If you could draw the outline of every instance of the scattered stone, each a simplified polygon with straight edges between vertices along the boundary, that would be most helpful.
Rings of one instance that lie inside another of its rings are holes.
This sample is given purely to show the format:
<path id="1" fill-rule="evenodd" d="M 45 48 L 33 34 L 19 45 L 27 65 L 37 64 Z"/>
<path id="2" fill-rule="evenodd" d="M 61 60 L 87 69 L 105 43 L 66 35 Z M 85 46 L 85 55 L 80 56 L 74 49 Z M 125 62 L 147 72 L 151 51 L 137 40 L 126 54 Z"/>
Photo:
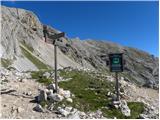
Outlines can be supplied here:
<path id="1" fill-rule="evenodd" d="M 32 95 L 32 92 L 30 91 L 26 92 L 25 91 L 25 95 L 30 96 Z"/>
<path id="2" fill-rule="evenodd" d="M 65 100 L 71 103 L 74 101 L 70 98 L 68 98 Z"/>
<path id="3" fill-rule="evenodd" d="M 81 119 L 82 118 L 83 120 L 82 116 L 80 117 L 79 113 L 81 112 L 75 112 L 75 113 L 70 115 L 68 118 L 69 119 Z"/>
<path id="4" fill-rule="evenodd" d="M 109 98 L 111 96 L 111 92 L 108 92 L 107 95 Z"/>
<path id="5" fill-rule="evenodd" d="M 14 106 L 12 106 L 11 109 L 11 113 L 14 113 L 16 111 L 16 107 Z"/>
<path id="6" fill-rule="evenodd" d="M 132 114 L 129 112 L 131 112 L 128 106 L 127 107 L 127 102 L 125 100 L 121 100 L 120 104 L 120 108 L 122 113 L 123 114 L 128 117 L 129 116 Z"/>
<path id="7" fill-rule="evenodd" d="M 53 102 L 59 102 L 63 100 L 64 98 L 64 97 L 60 95 L 55 93 L 56 94 L 52 94 L 47 97 Z"/>
<path id="8" fill-rule="evenodd" d="M 50 90 L 50 89 L 54 91 L 55 89 L 55 84 L 50 84 L 50 85 L 46 88 Z"/>
<path id="9" fill-rule="evenodd" d="M 70 98 L 71 96 L 71 94 L 69 90 L 68 90 L 64 91 L 63 97 L 64 96 L 66 98 Z"/>
<path id="10" fill-rule="evenodd" d="M 43 112 L 44 111 L 41 105 L 39 104 L 37 104 L 36 107 L 32 108 L 36 111 L 39 112 Z"/>
<path id="11" fill-rule="evenodd" d="M 112 97 L 112 101 L 116 101 L 117 98 L 115 94 L 113 94 Z"/>
<path id="12" fill-rule="evenodd" d="M 41 89 L 40 94 L 38 97 L 38 102 L 45 101 L 47 101 L 47 95 L 45 91 L 43 89 L 42 91 Z"/>
<path id="13" fill-rule="evenodd" d="M 47 78 L 49 78 L 51 76 L 50 73 L 46 72 L 42 75 L 45 76 Z"/>
<path id="14" fill-rule="evenodd" d="M 59 88 L 58 91 L 59 94 L 66 98 L 70 98 L 71 96 L 71 94 L 69 90 L 64 90 L 61 88 Z"/>
<path id="15" fill-rule="evenodd" d="M 47 89 L 45 90 L 47 95 L 49 95 L 53 94 L 53 90 L 51 89 L 49 90 Z"/>
<path id="16" fill-rule="evenodd" d="M 116 109 L 120 108 L 118 107 L 120 106 L 115 104 L 114 106 Z"/>
<path id="17" fill-rule="evenodd" d="M 18 107 L 17 110 L 18 113 L 21 113 L 24 109 L 20 107 Z"/>
<path id="18" fill-rule="evenodd" d="M 144 114 L 140 114 L 139 117 L 139 119 L 150 119 L 146 117 L 148 116 Z"/>
<path id="19" fill-rule="evenodd" d="M 60 107 L 57 108 L 57 109 L 59 113 L 65 117 L 68 115 L 69 115 L 70 112 L 67 111 Z"/>
<path id="20" fill-rule="evenodd" d="M 82 118 L 86 116 L 85 112 L 79 112 L 80 117 L 82 117 Z"/>
<path id="21" fill-rule="evenodd" d="M 20 79 L 21 80 L 19 81 L 24 83 L 28 80 L 26 79 Z"/>
<path id="22" fill-rule="evenodd" d="M 69 112 L 72 112 L 70 111 L 74 108 L 70 107 L 66 107 L 65 110 Z"/>
<path id="23" fill-rule="evenodd" d="M 5 105 L 4 103 L 3 107 L 7 107 L 6 103 Z"/>

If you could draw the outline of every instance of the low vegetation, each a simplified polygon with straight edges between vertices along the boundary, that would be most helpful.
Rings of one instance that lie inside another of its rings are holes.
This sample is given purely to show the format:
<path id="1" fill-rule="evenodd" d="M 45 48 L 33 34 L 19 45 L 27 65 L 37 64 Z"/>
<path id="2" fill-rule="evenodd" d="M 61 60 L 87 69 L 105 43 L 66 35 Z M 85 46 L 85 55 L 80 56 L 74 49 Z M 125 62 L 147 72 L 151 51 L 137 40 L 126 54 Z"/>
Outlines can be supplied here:
<path id="1" fill-rule="evenodd" d="M 7 68 L 12 64 L 11 60 L 7 59 L 1 58 L 1 63 L 3 67 Z"/>
<path id="2" fill-rule="evenodd" d="M 25 41 L 21 41 L 21 44 L 26 47 L 29 51 L 33 52 L 34 51 L 33 47 L 30 46 L 25 43 Z"/>
<path id="3" fill-rule="evenodd" d="M 52 83 L 53 79 L 52 81 L 52 78 L 48 78 L 45 76 L 42 75 L 47 71 L 50 71 L 48 70 L 42 70 L 40 71 L 32 71 L 31 74 L 32 78 L 38 80 L 36 81 L 44 84 L 44 85 L 48 85 Z"/>
<path id="4" fill-rule="evenodd" d="M 100 78 L 97 79 L 94 75 L 91 75 L 86 72 L 82 71 L 75 71 L 77 70 L 71 71 L 61 70 L 57 72 L 65 79 L 69 78 L 73 78 L 71 80 L 67 81 L 63 81 L 59 82 L 59 86 L 65 90 L 70 90 L 74 95 L 73 97 L 72 95 L 73 103 L 68 102 L 65 100 L 62 101 L 55 104 L 54 105 L 55 108 L 62 105 L 63 104 L 67 106 L 71 106 L 78 109 L 78 110 L 86 112 L 90 112 L 95 111 L 99 109 L 102 111 L 104 116 L 108 118 L 113 118 L 115 117 L 121 119 L 129 118 L 130 119 L 134 119 L 138 118 L 141 113 L 143 112 L 144 108 L 144 104 L 139 102 L 128 102 L 128 105 L 131 111 L 131 116 L 129 117 L 127 117 L 122 114 L 120 109 L 117 109 L 111 106 L 111 98 L 110 100 L 108 96 L 107 98 L 107 94 L 110 90 L 110 92 L 114 93 L 114 83 L 104 80 L 100 80 Z M 42 75 L 47 71 L 45 70 L 42 71 L 32 72 L 32 78 L 37 79 L 37 81 L 46 85 L 48 85 L 53 82 L 51 78 L 47 78 L 44 76 Z M 48 104 L 45 100 L 44 102 L 40 103 L 43 107 Z M 47 72 L 51 72 L 51 69 L 50 71 Z"/>
<path id="5" fill-rule="evenodd" d="M 21 46 L 22 53 L 35 65 L 38 69 L 47 69 L 50 67 L 48 66 L 42 62 L 38 59 L 25 49 Z"/>
<path id="6" fill-rule="evenodd" d="M 125 117 L 121 112 L 119 109 L 114 109 L 116 108 L 111 107 L 111 101 L 106 95 L 108 91 L 113 92 L 114 92 L 114 83 L 107 81 L 104 80 L 102 81 L 93 77 L 85 72 L 73 71 L 62 71 L 61 70 L 60 75 L 66 78 L 72 78 L 72 80 L 68 81 L 64 81 L 59 83 L 60 87 L 61 87 L 67 90 L 70 90 L 75 96 L 73 99 L 73 103 L 67 103 L 63 102 L 63 104 L 70 105 L 73 107 L 85 112 L 94 111 L 100 109 L 101 109 L 105 117 L 106 116 L 108 118 L 114 118 L 114 117 L 122 119 L 126 118 L 130 118 L 135 119 L 133 118 L 138 118 L 140 113 L 142 113 L 144 108 L 144 104 L 139 102 L 128 102 L 128 105 L 131 110 L 131 116 L 129 117 Z"/>

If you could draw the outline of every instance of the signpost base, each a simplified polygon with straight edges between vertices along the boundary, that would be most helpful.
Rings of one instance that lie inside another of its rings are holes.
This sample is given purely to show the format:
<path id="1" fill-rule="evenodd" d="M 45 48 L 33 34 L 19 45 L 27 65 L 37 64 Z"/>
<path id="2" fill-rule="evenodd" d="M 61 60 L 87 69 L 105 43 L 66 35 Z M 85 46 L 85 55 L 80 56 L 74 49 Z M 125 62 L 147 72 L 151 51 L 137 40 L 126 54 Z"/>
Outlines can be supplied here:
<path id="1" fill-rule="evenodd" d="M 115 87 L 116 93 L 116 97 L 117 95 L 116 101 L 119 101 L 119 87 L 118 76 L 118 72 L 115 72 L 116 83 Z"/>

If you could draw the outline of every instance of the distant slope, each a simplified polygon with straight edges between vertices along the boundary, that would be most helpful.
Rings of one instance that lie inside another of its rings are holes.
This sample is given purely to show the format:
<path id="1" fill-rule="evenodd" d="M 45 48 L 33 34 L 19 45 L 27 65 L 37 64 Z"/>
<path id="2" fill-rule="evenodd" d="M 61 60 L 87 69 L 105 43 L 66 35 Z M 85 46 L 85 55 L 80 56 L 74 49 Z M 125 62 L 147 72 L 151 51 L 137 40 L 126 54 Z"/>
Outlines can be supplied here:
<path id="1" fill-rule="evenodd" d="M 158 88 L 159 80 L 159 72 L 158 74 L 159 67 L 158 58 L 151 55 L 146 52 L 133 48 L 128 47 L 124 47 L 120 45 L 114 43 L 108 42 L 99 41 L 91 40 L 82 41 L 77 39 L 73 39 L 71 45 L 73 47 L 68 47 L 69 50 L 68 51 L 72 50 L 73 51 L 71 52 L 76 51 L 77 56 L 76 62 L 77 60 L 80 64 L 85 65 L 84 60 L 90 63 L 94 68 L 99 69 L 108 69 L 106 65 L 106 60 L 108 60 L 108 53 L 112 53 L 117 52 L 124 53 L 124 58 L 126 62 L 125 66 L 124 75 L 130 80 L 133 82 L 138 84 L 139 85 L 143 85 L 147 87 L 155 88 L 157 89 Z M 68 54 L 70 53 L 65 53 Z M 73 49 L 74 47 L 74 51 Z"/>

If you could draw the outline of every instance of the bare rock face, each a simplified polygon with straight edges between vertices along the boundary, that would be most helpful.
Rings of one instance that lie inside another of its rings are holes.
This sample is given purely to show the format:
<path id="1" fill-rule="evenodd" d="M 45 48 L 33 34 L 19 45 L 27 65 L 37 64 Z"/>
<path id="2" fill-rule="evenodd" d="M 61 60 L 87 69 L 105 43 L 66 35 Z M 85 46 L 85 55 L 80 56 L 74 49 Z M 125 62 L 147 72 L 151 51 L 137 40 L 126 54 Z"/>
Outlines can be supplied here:
<path id="1" fill-rule="evenodd" d="M 138 85 L 153 88 L 158 90 L 159 82 L 159 77 L 158 70 L 159 72 L 158 63 L 158 58 L 143 51 L 134 48 L 126 47 L 110 42 L 106 42 L 93 40 L 85 40 L 81 41 L 79 38 L 71 39 L 65 37 L 60 39 L 61 43 L 58 48 L 58 68 L 68 67 L 79 68 L 86 68 L 94 70 L 108 70 L 108 67 L 106 65 L 106 60 L 108 60 L 108 53 L 120 52 L 124 53 L 124 58 L 126 61 L 125 69 L 123 73 L 125 77 L 124 81 L 125 79 Z M 2 14 L 2 34 L 0 44 L 0 56 L 2 60 L 3 64 L 9 64 L 6 66 L 11 66 L 15 68 L 20 71 L 35 70 L 46 68 L 50 67 L 54 67 L 54 45 L 50 44 L 44 42 L 44 34 L 43 32 L 44 26 L 39 20 L 34 13 L 26 10 L 1 6 Z M 47 25 L 48 30 L 55 34 L 61 32 Z M 52 39 L 47 39 L 51 42 L 52 42 Z M 42 66 L 40 65 L 45 64 Z"/>
<path id="2" fill-rule="evenodd" d="M 5 7 L 6 6 L 1 6 L 2 14 L 2 38 L 0 42 L 0 56 L 3 61 L 2 65 L 7 62 L 7 66 L 11 66 L 19 70 L 20 71 L 25 71 L 32 70 L 45 69 L 49 66 L 54 67 L 54 46 L 50 44 L 44 42 L 43 26 L 35 14 L 29 11 L 21 9 Z M 58 53 L 58 68 L 68 67 L 69 66 L 76 67 L 80 66 L 78 64 L 65 55 L 58 49 L 57 51 Z M 55 34 L 59 31 L 54 30 Z M 45 64 L 42 66 L 40 65 Z"/>

